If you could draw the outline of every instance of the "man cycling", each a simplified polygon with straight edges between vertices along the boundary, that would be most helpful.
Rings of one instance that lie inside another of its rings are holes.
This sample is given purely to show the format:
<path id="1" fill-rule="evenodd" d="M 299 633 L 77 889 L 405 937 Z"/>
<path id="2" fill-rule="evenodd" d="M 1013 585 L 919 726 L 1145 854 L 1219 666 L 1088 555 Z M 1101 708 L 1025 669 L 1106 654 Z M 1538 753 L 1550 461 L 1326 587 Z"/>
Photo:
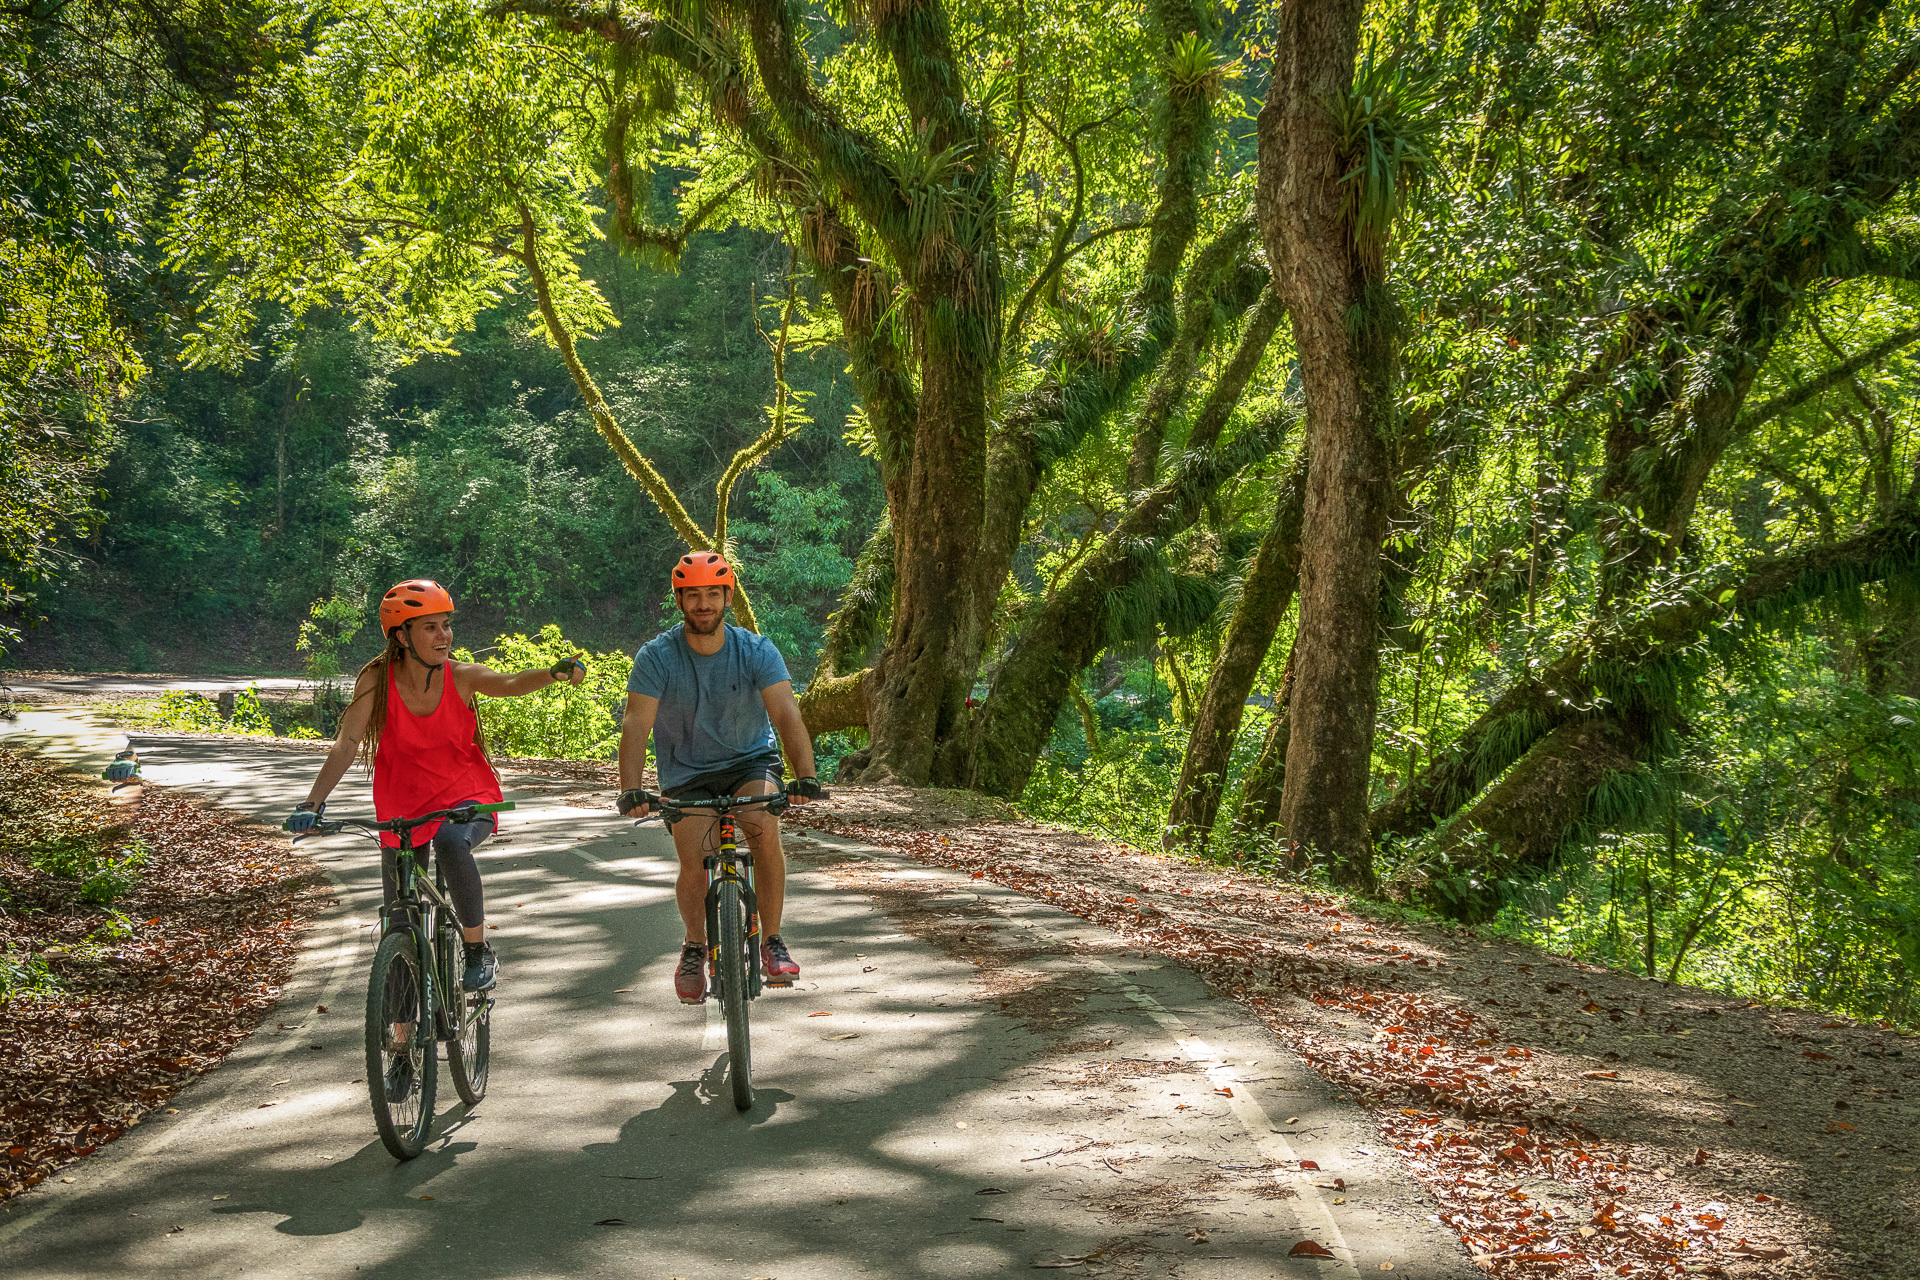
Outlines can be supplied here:
<path id="1" fill-rule="evenodd" d="M 375 814 L 379 821 L 503 799 L 499 779 L 487 756 L 476 713 L 476 696 L 513 697 L 537 691 L 565 679 L 578 686 L 586 671 L 577 657 L 507 676 L 479 664 L 451 661 L 453 599 L 437 581 L 415 578 L 397 584 L 382 597 L 379 614 L 386 650 L 359 671 L 351 704 L 342 715 L 336 739 L 307 798 L 283 824 L 291 832 L 309 831 L 323 816 L 326 798 L 359 754 L 372 771 Z M 416 829 L 411 838 L 440 859 L 463 930 L 465 961 L 462 986 L 472 992 L 495 985 L 497 961 L 484 939 L 484 900 L 473 848 L 498 828 L 493 814 L 466 824 L 434 823 Z M 381 835 L 384 902 L 390 907 L 396 892 L 398 835 Z"/>
<path id="2" fill-rule="evenodd" d="M 736 577 L 723 555 L 699 551 L 682 557 L 672 572 L 673 595 L 684 619 L 635 653 L 620 741 L 620 813 L 638 818 L 649 812 L 640 792 L 648 737 L 651 732 L 661 793 L 679 800 L 776 793 L 782 779 L 781 747 L 797 772 L 795 802 L 803 803 L 819 794 L 811 743 L 782 656 L 767 638 L 724 622 Z M 674 984 L 682 1003 L 700 1004 L 707 996 L 704 857 L 718 818 L 692 811 L 671 829 L 679 864 L 676 901 L 687 932 Z M 768 986 L 791 986 L 799 971 L 780 935 L 786 870 L 778 818 L 756 809 L 736 817 L 752 853 L 762 935 L 762 969 Z"/>

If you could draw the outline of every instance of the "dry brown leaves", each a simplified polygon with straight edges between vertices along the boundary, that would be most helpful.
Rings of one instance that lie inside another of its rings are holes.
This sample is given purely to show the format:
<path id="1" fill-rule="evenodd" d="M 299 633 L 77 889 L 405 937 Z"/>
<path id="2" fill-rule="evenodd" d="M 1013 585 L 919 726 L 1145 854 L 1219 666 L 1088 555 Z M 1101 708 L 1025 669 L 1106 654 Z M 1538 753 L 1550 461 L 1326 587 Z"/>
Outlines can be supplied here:
<path id="1" fill-rule="evenodd" d="M 0 846 L 0 879 L 11 896 L 0 916 L 0 948 L 42 957 L 60 982 L 59 993 L 0 1003 L 0 1201 L 38 1183 L 52 1171 L 119 1137 L 185 1083 L 221 1062 L 273 1005 L 297 954 L 306 921 L 325 899 L 316 867 L 274 834 L 241 827 L 183 795 L 149 786 L 129 804 L 110 804 L 102 788 L 50 769 L 17 752 L 0 750 L 0 811 L 8 820 L 8 837 Z M 101 832 L 110 843 L 144 842 L 149 854 L 135 889 L 111 905 L 127 922 L 122 930 L 107 910 L 72 900 L 72 888 L 32 868 L 26 853 L 31 842 L 53 832 Z"/>
<path id="2" fill-rule="evenodd" d="M 790 812 L 790 822 L 847 836 L 999 883 L 1083 917 L 1187 965 L 1247 1006 L 1312 1066 L 1367 1107 L 1482 1271 L 1502 1277 L 1584 1274 L 1635 1276 L 1819 1274 L 1819 1268 L 1772 1269 L 1788 1252 L 1757 1233 L 1774 1198 L 1760 1194 L 1737 1206 L 1706 1195 L 1690 1203 L 1685 1190 L 1633 1157 L 1626 1140 L 1602 1139 L 1585 1124 L 1584 1108 L 1555 1098 L 1533 1050 L 1474 1011 L 1468 1001 L 1486 993 L 1449 990 L 1462 981 L 1460 963 L 1407 933 L 1357 917 L 1326 896 L 1120 849 L 1026 824 L 954 821 L 945 830 L 911 830 L 897 789 L 887 789 L 883 816 L 866 823 L 829 809 Z M 1305 1021 L 1284 1012 L 1286 996 L 1309 1000 L 1331 1017 Z M 1590 1000 L 1584 1013 L 1619 1022 L 1633 1012 Z M 1327 1029 L 1356 1022 L 1373 1029 L 1370 1044 Z M 1523 964 L 1519 978 L 1533 995 L 1541 985 Z M 866 809 L 866 796 L 847 788 L 848 808 Z M 1571 984 L 1546 983 L 1548 994 Z"/>

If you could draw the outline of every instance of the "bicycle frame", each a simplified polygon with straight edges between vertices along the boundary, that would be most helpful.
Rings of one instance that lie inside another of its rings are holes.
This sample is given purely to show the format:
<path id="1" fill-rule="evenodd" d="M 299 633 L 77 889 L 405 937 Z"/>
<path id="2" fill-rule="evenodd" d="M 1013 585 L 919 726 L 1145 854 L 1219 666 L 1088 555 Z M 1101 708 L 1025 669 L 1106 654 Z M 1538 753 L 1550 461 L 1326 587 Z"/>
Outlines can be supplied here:
<path id="1" fill-rule="evenodd" d="M 382 1143 L 399 1160 L 413 1159 L 426 1147 L 433 1119 L 441 1041 L 447 1042 L 446 1061 L 462 1102 L 477 1106 L 485 1092 L 489 1058 L 491 995 L 463 991 L 455 967 L 462 949 L 455 938 L 463 933 L 458 909 L 450 899 L 444 868 L 436 863 L 431 881 L 422 874 L 421 849 L 413 844 L 414 832 L 432 821 L 472 822 L 478 814 L 514 808 L 510 801 L 465 805 L 415 817 L 371 823 L 356 819 L 311 822 L 297 837 L 334 834 L 350 828 L 369 836 L 395 835 L 392 896 L 381 906 L 379 935 L 369 979 L 364 1030 L 369 1100 Z"/>
<path id="2" fill-rule="evenodd" d="M 466 1024 L 485 1015 L 495 1003 L 490 993 L 472 1002 L 446 1000 L 446 994 L 461 991 L 454 968 L 455 958 L 438 944 L 442 911 L 459 932 L 463 927 L 458 911 L 449 898 L 442 868 L 436 863 L 432 881 L 420 874 L 417 855 L 422 846 L 408 845 L 413 829 L 434 818 L 449 819 L 459 817 L 462 811 L 448 810 L 424 818 L 376 824 L 347 820 L 319 824 L 313 834 L 332 834 L 351 826 L 377 839 L 377 832 L 388 831 L 401 835 L 402 844 L 395 848 L 395 891 L 393 904 L 381 906 L 381 939 L 395 932 L 415 932 L 423 969 L 432 976 L 442 997 L 433 1001 L 438 1039 L 455 1039 Z M 494 812 L 515 807 L 510 801 L 473 807 L 465 819 L 470 821 L 473 813 Z"/>
<path id="3" fill-rule="evenodd" d="M 720 813 L 718 850 L 703 857 L 703 866 L 707 872 L 708 884 L 705 905 L 710 972 L 719 972 L 719 905 L 721 884 L 731 882 L 739 886 L 747 914 L 745 934 L 748 952 L 747 965 L 747 996 L 755 999 L 762 991 L 759 944 L 760 925 L 752 872 L 752 853 L 738 849 L 737 827 L 731 810 Z"/>

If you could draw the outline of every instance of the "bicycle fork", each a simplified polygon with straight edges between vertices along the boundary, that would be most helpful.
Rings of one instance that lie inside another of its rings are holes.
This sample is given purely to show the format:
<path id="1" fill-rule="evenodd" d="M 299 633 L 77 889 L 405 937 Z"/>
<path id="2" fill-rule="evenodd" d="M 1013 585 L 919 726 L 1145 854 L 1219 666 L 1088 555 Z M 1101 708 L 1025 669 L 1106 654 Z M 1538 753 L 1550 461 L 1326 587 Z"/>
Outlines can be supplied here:
<path id="1" fill-rule="evenodd" d="M 738 850 L 731 814 L 723 820 L 720 850 L 702 859 L 709 881 L 705 904 L 709 968 L 717 993 L 723 969 L 719 962 L 720 931 L 719 924 L 720 899 L 719 888 L 723 882 L 732 882 L 740 888 L 746 914 L 745 942 L 746 950 L 747 995 L 751 998 L 761 995 L 762 983 L 759 937 L 760 924 L 753 881 L 751 853 Z"/>

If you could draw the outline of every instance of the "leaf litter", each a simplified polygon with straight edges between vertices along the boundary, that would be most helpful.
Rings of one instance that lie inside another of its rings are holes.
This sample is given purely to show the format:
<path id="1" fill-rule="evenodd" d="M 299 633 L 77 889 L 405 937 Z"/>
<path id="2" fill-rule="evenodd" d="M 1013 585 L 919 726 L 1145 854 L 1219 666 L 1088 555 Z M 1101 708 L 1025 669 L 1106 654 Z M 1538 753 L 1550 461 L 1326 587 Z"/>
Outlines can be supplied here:
<path id="1" fill-rule="evenodd" d="M 229 819 L 191 797 L 148 784 L 124 805 L 109 801 L 104 787 L 66 774 L 16 750 L 0 749 L 0 951 L 14 962 L 38 964 L 50 980 L 0 1001 L 0 1202 L 119 1137 L 191 1080 L 219 1065 L 275 1005 L 298 952 L 307 922 L 327 899 L 317 867 L 277 835 Z M 110 851 L 142 845 L 147 855 L 129 891 L 104 906 L 80 900 L 71 881 L 47 873 L 33 856 L 44 840 L 72 838 L 92 839 Z"/>
<path id="2" fill-rule="evenodd" d="M 1247 1007 L 1312 1067 L 1365 1108 L 1477 1266 L 1491 1275 L 1762 1276 L 1920 1274 L 1920 1258 L 1896 1171 L 1914 1165 L 1915 1107 L 1905 1097 L 1920 1066 L 1896 1032 L 1640 978 L 1432 924 L 1375 922 L 1347 910 L 1339 898 L 1279 881 L 1137 851 L 1027 822 L 982 797 L 878 787 L 836 787 L 833 808 L 790 811 L 789 821 L 990 880 L 1068 911 L 1186 965 Z M 1062 1027 L 1058 992 L 1019 1008 L 1021 980 L 1009 974 L 1003 1009 L 1042 1031 Z M 992 982 L 991 962 L 969 956 Z"/>

